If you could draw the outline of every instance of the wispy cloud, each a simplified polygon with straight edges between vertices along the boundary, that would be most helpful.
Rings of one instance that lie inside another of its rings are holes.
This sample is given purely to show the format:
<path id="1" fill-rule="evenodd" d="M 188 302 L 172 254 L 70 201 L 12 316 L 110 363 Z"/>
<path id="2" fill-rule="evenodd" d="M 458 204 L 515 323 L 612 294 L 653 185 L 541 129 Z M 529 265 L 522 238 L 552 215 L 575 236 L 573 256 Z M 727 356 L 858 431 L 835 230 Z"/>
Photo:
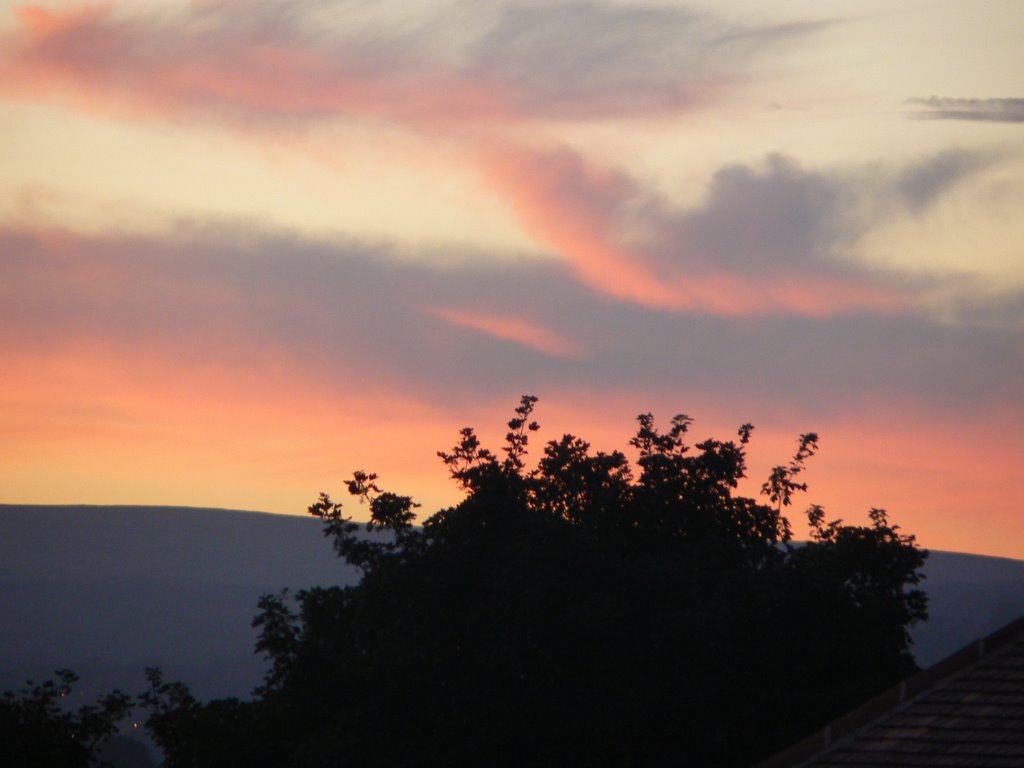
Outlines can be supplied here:
<path id="1" fill-rule="evenodd" d="M 646 265 L 617 240 L 622 210 L 639 191 L 626 175 L 590 164 L 580 155 L 567 148 L 537 151 L 511 145 L 504 145 L 488 152 L 482 161 L 483 174 L 490 188 L 506 202 L 527 232 L 541 245 L 565 259 L 583 282 L 598 291 L 619 299 L 658 307 L 681 308 L 687 305 L 685 296 L 676 294 L 653 274 Z"/>
<path id="2" fill-rule="evenodd" d="M 900 171 L 895 184 L 897 191 L 912 212 L 920 213 L 926 210 L 931 204 L 956 185 L 974 175 L 996 164 L 1001 158 L 998 153 L 986 151 L 969 151 L 961 149 L 950 149 L 911 164 Z"/>
<path id="3" fill-rule="evenodd" d="M 398 24 L 392 3 L 332 8 L 320 3 L 260 0 L 239 5 L 228 3 L 193 3 L 176 10 L 141 9 L 127 5 L 77 6 L 62 10 L 29 5 L 19 10 L 20 27 L 3 40 L 0 75 L 5 91 L 30 100 L 59 96 L 85 109 L 179 116 L 199 115 L 236 121 L 354 117 L 393 120 L 408 126 L 448 126 L 568 117 L 615 118 L 679 112 L 704 103 L 730 83 L 746 79 L 763 54 L 819 29 L 820 22 L 746 28 L 703 14 L 657 5 L 625 6 L 578 2 L 476 4 L 462 0 L 422 12 L 406 10 Z"/>
<path id="4" fill-rule="evenodd" d="M 955 98 L 932 96 L 927 98 L 910 98 L 906 103 L 914 109 L 912 116 L 919 118 L 930 119 L 1017 123 L 1024 122 L 1024 98 Z"/>
<path id="5" fill-rule="evenodd" d="M 27 100 L 56 95 L 85 110 L 178 118 L 199 116 L 245 123 L 255 120 L 305 120 L 344 115 L 414 122 L 453 121 L 507 116 L 502 92 L 462 78 L 456 70 L 436 63 L 410 61 L 408 56 L 385 57 L 365 41 L 327 40 L 304 25 L 298 6 L 274 2 L 257 2 L 240 14 L 228 3 L 191 4 L 178 12 L 121 13 L 112 5 L 56 11 L 37 7 L 22 8 L 23 36 L 9 39 L 0 66 L 5 90 Z"/>
<path id="6" fill-rule="evenodd" d="M 811 21 L 780 25 L 742 26 L 699 11 L 661 4 L 622 5 L 594 2 L 552 2 L 541 4 L 505 3 L 494 27 L 475 44 L 466 70 L 472 77 L 500 84 L 519 95 L 522 112 L 557 117 L 645 116 L 652 113 L 681 110 L 706 103 L 731 84 L 751 77 L 750 68 L 768 52 L 819 31 L 829 22 Z"/>

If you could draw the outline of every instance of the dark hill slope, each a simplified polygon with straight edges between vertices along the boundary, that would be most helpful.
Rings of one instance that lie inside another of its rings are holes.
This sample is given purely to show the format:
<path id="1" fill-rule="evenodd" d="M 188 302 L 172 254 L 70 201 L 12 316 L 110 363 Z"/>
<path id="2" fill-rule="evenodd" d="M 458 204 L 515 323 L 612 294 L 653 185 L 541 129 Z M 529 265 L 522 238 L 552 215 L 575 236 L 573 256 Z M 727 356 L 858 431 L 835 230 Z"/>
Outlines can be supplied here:
<path id="1" fill-rule="evenodd" d="M 150 507 L 40 506 L 0 505 L 0 689 L 17 686 L 27 677 L 38 678 L 63 665 L 79 672 L 85 694 L 117 686 L 140 691 L 144 666 L 161 665 L 169 677 L 187 680 L 199 696 L 246 695 L 261 679 L 264 664 L 251 652 L 256 635 L 250 624 L 260 593 L 324 584 L 353 583 L 359 574 L 338 560 L 313 518 L 215 509 Z M 914 631 L 919 663 L 925 666 L 1024 612 L 1024 561 L 934 551 L 926 568 L 932 620 Z"/>
<path id="2" fill-rule="evenodd" d="M 252 652 L 255 634 L 250 625 L 260 593 L 356 580 L 357 572 L 337 559 L 312 518 L 212 509 L 152 507 L 0 506 L 0 687 L 10 687 L 31 676 L 37 679 L 57 666 L 71 667 L 81 675 L 83 687 L 94 691 L 115 686 L 141 690 L 146 665 L 162 665 L 169 676 L 188 680 L 200 696 L 245 695 L 260 681 L 264 665 Z"/>

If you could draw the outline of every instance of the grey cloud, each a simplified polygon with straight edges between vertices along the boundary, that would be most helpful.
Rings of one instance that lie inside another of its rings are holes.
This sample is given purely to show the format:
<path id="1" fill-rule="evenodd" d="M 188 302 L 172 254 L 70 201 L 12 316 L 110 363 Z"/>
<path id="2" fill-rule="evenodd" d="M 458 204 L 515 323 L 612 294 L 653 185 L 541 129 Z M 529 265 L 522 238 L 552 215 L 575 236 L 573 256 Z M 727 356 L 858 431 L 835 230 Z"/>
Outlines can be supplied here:
<path id="1" fill-rule="evenodd" d="M 705 201 L 698 208 L 680 213 L 670 218 L 667 239 L 689 264 L 705 267 L 738 268 L 751 273 L 775 272 L 794 269 L 828 269 L 839 247 L 850 244 L 860 234 L 863 225 L 854 218 L 857 191 L 842 178 L 805 170 L 786 157 L 775 155 L 768 158 L 764 170 L 739 165 L 727 166 L 714 175 Z"/>
<path id="2" fill-rule="evenodd" d="M 840 171 L 807 169 L 786 156 L 770 155 L 760 166 L 732 165 L 723 167 L 713 177 L 703 202 L 686 210 L 670 209 L 661 200 L 623 203 L 637 207 L 655 226 L 647 228 L 658 233 L 643 247 L 650 262 L 666 275 L 685 273 L 687 269 L 736 271 L 748 275 L 792 276 L 795 280 L 814 276 L 848 278 L 879 286 L 906 286 L 900 275 L 866 267 L 856 256 L 858 242 L 876 225 L 907 213 L 920 214 L 960 184 L 1006 158 L 1005 153 L 989 150 L 949 149 L 896 168 L 870 167 Z"/>
<path id="3" fill-rule="evenodd" d="M 479 43 L 467 68 L 471 74 L 507 84 L 521 93 L 529 109 L 573 113 L 610 109 L 625 110 L 685 104 L 694 99 L 691 89 L 713 65 L 700 55 L 708 49 L 699 41 L 707 22 L 694 14 L 674 8 L 629 7 L 589 4 L 552 4 L 548 6 L 508 5 L 492 30 Z"/>
<path id="4" fill-rule="evenodd" d="M 962 180 L 994 164 L 1000 158 L 997 154 L 984 152 L 953 149 L 938 154 L 908 166 L 899 173 L 896 182 L 896 189 L 912 212 L 920 213 L 929 207 L 931 203 Z"/>
<path id="5" fill-rule="evenodd" d="M 956 290 L 946 300 L 942 306 L 941 316 L 950 324 L 988 330 L 994 333 L 1011 333 L 1024 334 L 1024 291 L 995 286 L 991 282 L 965 276 L 957 280 Z M 1024 355 L 1024 347 L 1017 353 Z"/>
<path id="6" fill-rule="evenodd" d="M 914 117 L 930 119 L 1017 123 L 1024 122 L 1024 98 L 953 98 L 932 96 L 928 98 L 910 98 L 906 103 L 915 108 Z"/>
<path id="7" fill-rule="evenodd" d="M 496 25 L 477 45 L 467 70 L 488 79 L 513 86 L 533 110 L 583 116 L 596 112 L 629 112 L 684 106 L 706 99 L 715 86 L 711 82 L 743 71 L 761 51 L 815 31 L 826 22 L 805 22 L 776 26 L 743 28 L 685 8 L 653 5 L 622 6 L 603 3 L 572 2 L 537 5 L 506 3 Z"/>
<path id="8" fill-rule="evenodd" d="M 677 111 L 708 100 L 724 82 L 754 78 L 763 54 L 812 33 L 826 22 L 799 22 L 775 26 L 743 26 L 705 14 L 657 4 L 624 5 L 590 2 L 501 2 L 485 4 L 464 0 L 410 9 L 404 3 L 401 20 L 393 11 L 398 3 L 253 0 L 241 14 L 233 3 L 194 3 L 177 10 L 134 9 L 130 15 L 101 11 L 76 21 L 29 50 L 30 66 L 60 67 L 90 89 L 107 89 L 120 98 L 129 93 L 171 111 L 186 109 L 235 118 L 307 118 L 364 113 L 409 121 L 477 118 L 628 117 L 638 113 Z M 216 73 L 218 81 L 245 80 L 246 87 L 238 91 L 177 77 L 176 67 L 193 63 Z M 290 79 L 287 94 L 270 86 L 285 75 Z"/>
<path id="9" fill-rule="evenodd" d="M 686 390 L 790 404 L 817 412 L 874 398 L 911 398 L 962 409 L 1018 399 L 1024 372 L 1024 298 L 1007 295 L 998 317 L 983 323 L 940 323 L 920 314 L 838 316 L 824 319 L 779 315 L 739 318 L 660 312 L 607 299 L 584 288 L 557 264 L 532 260 L 498 266 L 468 255 L 462 264 L 439 267 L 429 260 L 397 260 L 387 247 L 357 242 L 313 242 L 289 235 L 218 226 L 195 229 L 164 240 L 119 237 L 69 238 L 61 245 L 27 231 L 0 233 L 0 264 L 6 279 L 0 290 L 0 347 L 26 346 L 54 353 L 76 340 L 118 345 L 123 353 L 162 351 L 184 366 L 218 360 L 258 374 L 264 364 L 287 364 L 345 388 L 371 388 L 386 382 L 443 405 L 483 394 L 537 392 L 578 388 L 594 393 L 642 387 L 654 394 Z M 586 352 L 581 358 L 555 358 L 445 322 L 428 311 L 437 306 L 531 318 L 578 344 Z"/>
<path id="10" fill-rule="evenodd" d="M 797 406 L 809 412 L 823 413 L 855 404 L 892 400 L 908 400 L 967 410 L 992 402 L 1014 402 L 1024 368 L 1021 331 L 937 324 L 918 314 L 892 316 L 856 315 L 819 319 L 780 315 L 736 320 L 710 316 L 673 317 L 665 315 L 631 313 L 618 319 L 620 333 L 640 343 L 616 348 L 612 365 L 591 372 L 590 379 L 626 387 L 640 375 L 649 387 L 663 391 L 676 387 L 730 397 Z"/>

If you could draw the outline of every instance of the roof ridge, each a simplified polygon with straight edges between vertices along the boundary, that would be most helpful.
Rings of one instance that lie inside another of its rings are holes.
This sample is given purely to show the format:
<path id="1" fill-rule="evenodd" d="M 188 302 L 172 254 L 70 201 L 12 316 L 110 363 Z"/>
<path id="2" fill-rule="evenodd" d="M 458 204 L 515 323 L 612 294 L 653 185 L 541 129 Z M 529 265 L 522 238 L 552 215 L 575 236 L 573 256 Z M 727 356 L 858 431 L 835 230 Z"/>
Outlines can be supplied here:
<path id="1" fill-rule="evenodd" d="M 878 721 L 907 707 L 926 693 L 998 651 L 1021 640 L 1024 630 L 1024 617 L 1020 617 L 1001 628 L 972 642 L 931 666 L 898 683 L 887 690 L 827 724 L 794 744 L 756 764 L 754 768 L 798 768 L 807 764 Z"/>

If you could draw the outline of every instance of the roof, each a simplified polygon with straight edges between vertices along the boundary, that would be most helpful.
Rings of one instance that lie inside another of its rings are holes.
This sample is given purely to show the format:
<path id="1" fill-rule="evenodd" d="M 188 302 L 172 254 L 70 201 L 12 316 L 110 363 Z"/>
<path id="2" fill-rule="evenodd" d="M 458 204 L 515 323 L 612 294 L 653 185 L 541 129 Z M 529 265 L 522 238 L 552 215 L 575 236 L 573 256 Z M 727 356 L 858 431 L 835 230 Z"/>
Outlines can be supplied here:
<path id="1" fill-rule="evenodd" d="M 855 768 L 862 765 L 877 768 L 925 766 L 956 766 L 966 768 L 1004 768 L 1024 766 L 1024 617 L 969 645 L 926 670 L 910 678 L 761 764 L 757 768 Z"/>

